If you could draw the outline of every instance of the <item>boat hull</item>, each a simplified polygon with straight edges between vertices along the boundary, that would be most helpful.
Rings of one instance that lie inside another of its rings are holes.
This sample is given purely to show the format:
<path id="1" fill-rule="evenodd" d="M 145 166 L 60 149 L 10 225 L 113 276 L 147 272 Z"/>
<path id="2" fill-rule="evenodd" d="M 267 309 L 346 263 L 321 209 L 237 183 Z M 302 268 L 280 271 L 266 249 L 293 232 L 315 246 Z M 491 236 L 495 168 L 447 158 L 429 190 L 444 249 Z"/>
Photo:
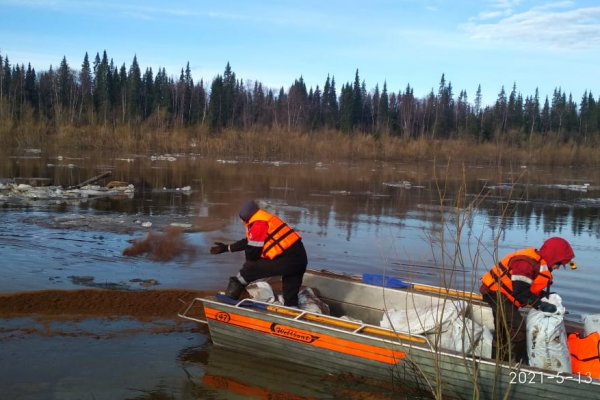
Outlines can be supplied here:
<path id="1" fill-rule="evenodd" d="M 463 399 L 498 399 L 502 398 L 521 399 L 554 399 L 566 397 L 576 399 L 600 399 L 600 382 L 586 377 L 515 365 L 475 357 L 453 351 L 438 350 L 423 336 L 384 330 L 368 324 L 349 322 L 343 318 L 319 316 L 284 307 L 275 307 L 248 300 L 233 305 L 215 298 L 201 298 L 206 319 L 214 345 L 233 350 L 268 357 L 321 369 L 331 373 L 349 373 L 403 386 L 409 385 L 440 396 Z M 381 317 L 382 311 L 378 308 L 376 291 L 380 293 L 382 289 L 346 279 L 307 273 L 306 286 L 314 287 L 337 312 L 350 311 L 355 315 L 361 315 L 371 322 Z M 387 301 L 391 304 L 407 303 L 408 295 L 412 302 L 432 301 L 440 298 L 404 290 L 388 290 Z M 473 302 L 468 306 L 472 313 L 479 314 L 479 319 L 486 320 L 490 311 L 481 304 Z"/>

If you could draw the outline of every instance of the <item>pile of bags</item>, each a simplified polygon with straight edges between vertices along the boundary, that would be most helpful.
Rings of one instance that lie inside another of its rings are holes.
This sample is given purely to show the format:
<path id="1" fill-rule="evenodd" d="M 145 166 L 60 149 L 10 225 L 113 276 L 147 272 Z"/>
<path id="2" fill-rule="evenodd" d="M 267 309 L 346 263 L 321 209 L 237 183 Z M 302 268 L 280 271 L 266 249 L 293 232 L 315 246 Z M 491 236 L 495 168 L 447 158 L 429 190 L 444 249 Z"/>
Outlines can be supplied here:
<path id="1" fill-rule="evenodd" d="M 534 310 L 530 311 L 527 318 L 527 339 L 529 363 L 532 366 L 548 369 L 558 372 L 578 374 L 583 378 L 589 378 L 600 379 L 600 314 L 583 316 L 584 328 L 583 333 L 578 332 L 567 335 L 564 322 L 565 309 L 562 305 L 562 299 L 556 294 L 551 294 L 548 298 L 541 299 L 557 306 L 556 312 L 550 313 Z"/>
<path id="2" fill-rule="evenodd" d="M 552 313 L 531 309 L 526 318 L 527 349 L 529 365 L 558 372 L 572 373 L 591 378 L 600 379 L 600 314 L 584 316 L 584 333 L 572 333 L 567 337 L 564 321 L 565 309 L 559 295 L 553 294 L 541 300 L 555 305 L 557 309 Z M 391 309 L 384 314 L 379 326 L 389 329 L 426 336 L 436 349 L 456 351 L 466 355 L 491 359 L 493 335 L 491 330 L 464 315 L 468 304 L 461 300 L 448 300 L 437 303 L 411 306 L 404 309 Z M 275 295 L 269 283 L 265 281 L 255 281 L 246 287 L 247 293 L 255 300 L 283 306 L 283 297 Z M 304 287 L 299 293 L 299 308 L 310 312 L 330 315 L 329 306 L 317 297 L 312 289 Z"/>
<path id="3" fill-rule="evenodd" d="M 449 300 L 425 305 L 416 305 L 402 310 L 392 309 L 385 313 L 380 323 L 381 327 L 414 334 L 425 335 L 435 348 L 460 352 L 464 354 L 487 358 L 491 358 L 493 337 L 490 330 L 465 316 L 466 303 L 460 300 L 452 301 Z"/>

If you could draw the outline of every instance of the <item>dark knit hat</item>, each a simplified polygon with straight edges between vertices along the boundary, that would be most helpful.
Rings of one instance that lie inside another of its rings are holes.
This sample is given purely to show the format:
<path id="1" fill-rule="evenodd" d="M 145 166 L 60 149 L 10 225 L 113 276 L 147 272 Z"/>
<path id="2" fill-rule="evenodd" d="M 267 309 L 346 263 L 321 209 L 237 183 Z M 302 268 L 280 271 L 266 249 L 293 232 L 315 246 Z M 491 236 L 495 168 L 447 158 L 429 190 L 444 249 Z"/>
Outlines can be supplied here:
<path id="1" fill-rule="evenodd" d="M 252 200 L 245 202 L 241 207 L 239 213 L 240 218 L 245 222 L 248 222 L 253 215 L 258 211 L 260 207 L 258 205 L 254 200 Z"/>

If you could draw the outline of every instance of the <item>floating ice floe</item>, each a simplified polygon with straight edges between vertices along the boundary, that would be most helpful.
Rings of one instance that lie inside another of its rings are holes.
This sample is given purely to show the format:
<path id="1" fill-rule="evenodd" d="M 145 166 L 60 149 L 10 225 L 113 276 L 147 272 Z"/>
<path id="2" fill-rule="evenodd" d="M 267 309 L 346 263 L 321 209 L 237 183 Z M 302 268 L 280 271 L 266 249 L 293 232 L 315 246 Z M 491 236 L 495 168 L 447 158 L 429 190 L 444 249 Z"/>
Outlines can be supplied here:
<path id="1" fill-rule="evenodd" d="M 284 165 L 289 165 L 290 163 L 291 162 L 279 161 L 261 161 L 261 163 L 278 167 Z"/>
<path id="2" fill-rule="evenodd" d="M 165 155 L 160 155 L 156 156 L 154 155 L 149 158 L 153 161 L 168 161 L 173 162 L 177 160 L 177 158 L 171 155 L 167 155 L 169 154 Z"/>
<path id="3" fill-rule="evenodd" d="M 192 228 L 193 224 L 189 223 L 183 223 L 173 222 L 169 225 L 173 227 L 186 228 L 184 229 Z"/>
<path id="4" fill-rule="evenodd" d="M 173 188 L 162 187 L 161 189 L 154 189 L 153 192 L 162 193 L 182 193 L 187 195 L 191 194 L 192 190 L 191 186 L 188 185 L 188 186 Z"/>
<path id="5" fill-rule="evenodd" d="M 515 188 L 516 187 L 512 184 L 510 183 L 501 183 L 497 185 L 489 185 L 485 187 L 490 190 L 514 190 Z"/>
<path id="6" fill-rule="evenodd" d="M 589 183 L 585 183 L 583 184 L 559 184 L 541 185 L 542 187 L 558 189 L 566 190 L 583 192 L 587 192 L 590 188 L 590 184 Z"/>
<path id="7" fill-rule="evenodd" d="M 26 184 L 7 183 L 5 184 L 0 184 L 0 199 L 6 200 L 15 199 L 42 200 L 79 199 L 84 199 L 92 197 L 103 197 L 122 196 L 133 197 L 135 189 L 134 186 L 130 184 L 126 186 L 114 187 L 109 188 L 96 185 L 87 185 L 80 188 L 72 189 L 66 189 L 61 186 L 45 186 L 39 187 Z"/>
<path id="8" fill-rule="evenodd" d="M 412 186 L 411 182 L 407 181 L 401 181 L 399 182 L 394 182 L 396 183 L 388 182 L 384 182 L 381 184 L 385 186 L 392 187 L 401 188 L 410 189 Z"/>
<path id="9" fill-rule="evenodd" d="M 71 189 L 66 191 L 69 192 L 80 193 L 86 197 L 98 197 L 111 195 L 124 194 L 134 193 L 134 186 L 130 184 L 130 185 L 124 187 L 122 186 L 114 187 L 110 188 L 104 187 L 97 185 L 88 185 L 84 186 L 79 189 Z"/>
<path id="10" fill-rule="evenodd" d="M 79 166 L 75 164 L 70 163 L 68 164 L 56 164 L 48 163 L 45 165 L 49 168 L 63 168 L 72 169 L 79 168 Z"/>
<path id="11" fill-rule="evenodd" d="M 587 204 L 596 205 L 600 204 L 600 198 L 583 198 L 578 200 L 579 203 Z"/>

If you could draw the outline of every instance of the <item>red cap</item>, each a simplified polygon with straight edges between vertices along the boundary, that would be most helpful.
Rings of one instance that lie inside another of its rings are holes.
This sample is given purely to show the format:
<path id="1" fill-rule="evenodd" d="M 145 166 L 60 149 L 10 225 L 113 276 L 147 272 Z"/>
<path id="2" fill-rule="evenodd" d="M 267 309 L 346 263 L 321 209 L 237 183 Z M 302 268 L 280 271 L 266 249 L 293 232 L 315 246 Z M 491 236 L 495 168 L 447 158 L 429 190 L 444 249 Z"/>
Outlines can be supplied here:
<path id="1" fill-rule="evenodd" d="M 568 264 L 575 256 L 572 248 L 568 241 L 559 237 L 552 237 L 545 241 L 542 246 L 538 251 L 538 252 L 547 263 L 549 267 L 559 264 L 564 265 Z"/>

